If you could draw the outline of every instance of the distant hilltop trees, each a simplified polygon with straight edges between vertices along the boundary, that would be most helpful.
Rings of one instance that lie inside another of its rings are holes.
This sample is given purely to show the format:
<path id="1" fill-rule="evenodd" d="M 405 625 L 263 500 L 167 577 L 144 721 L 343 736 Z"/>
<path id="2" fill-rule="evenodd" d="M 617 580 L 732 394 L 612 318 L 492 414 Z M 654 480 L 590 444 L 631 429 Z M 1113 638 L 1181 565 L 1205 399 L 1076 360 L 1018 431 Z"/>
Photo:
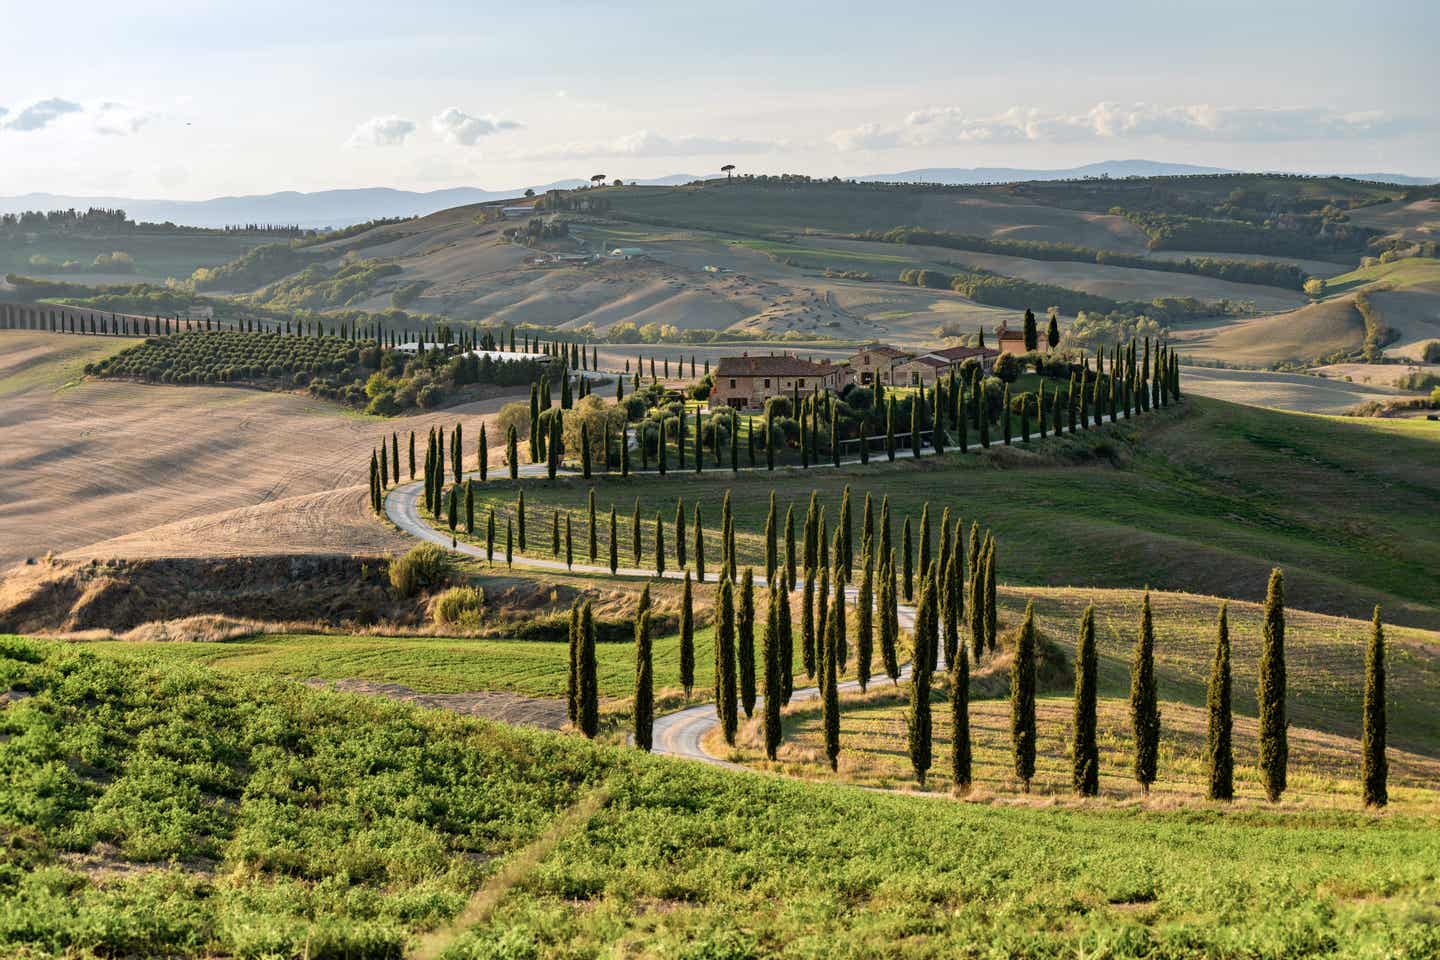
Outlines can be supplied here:
<path id="1" fill-rule="evenodd" d="M 293 224 L 266 224 L 254 223 L 231 225 L 221 228 L 206 228 L 182 226 L 171 222 L 157 223 L 132 221 L 124 209 L 92 207 L 82 211 L 73 208 L 47 211 L 36 210 L 0 215 L 0 234 L 12 238 L 28 234 L 52 236 L 107 236 L 178 232 L 232 235 L 246 234 L 297 238 L 313 234 Z"/>

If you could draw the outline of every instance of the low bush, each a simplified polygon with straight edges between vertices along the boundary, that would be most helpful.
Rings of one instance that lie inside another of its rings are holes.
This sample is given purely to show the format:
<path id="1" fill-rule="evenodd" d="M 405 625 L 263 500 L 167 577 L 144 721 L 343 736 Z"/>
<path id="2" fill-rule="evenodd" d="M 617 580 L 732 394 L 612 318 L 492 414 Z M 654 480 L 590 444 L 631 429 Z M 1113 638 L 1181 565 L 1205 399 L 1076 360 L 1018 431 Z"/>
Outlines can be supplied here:
<path id="1" fill-rule="evenodd" d="M 449 588 L 438 595 L 431 601 L 430 608 L 431 619 L 437 626 L 473 628 L 477 628 L 483 615 L 484 601 L 483 591 L 476 587 L 459 586 Z"/>
<path id="2" fill-rule="evenodd" d="M 401 557 L 390 562 L 388 571 L 392 587 L 403 597 L 413 597 L 422 592 L 448 583 L 453 567 L 451 556 L 436 544 L 424 543 L 413 547 Z"/>

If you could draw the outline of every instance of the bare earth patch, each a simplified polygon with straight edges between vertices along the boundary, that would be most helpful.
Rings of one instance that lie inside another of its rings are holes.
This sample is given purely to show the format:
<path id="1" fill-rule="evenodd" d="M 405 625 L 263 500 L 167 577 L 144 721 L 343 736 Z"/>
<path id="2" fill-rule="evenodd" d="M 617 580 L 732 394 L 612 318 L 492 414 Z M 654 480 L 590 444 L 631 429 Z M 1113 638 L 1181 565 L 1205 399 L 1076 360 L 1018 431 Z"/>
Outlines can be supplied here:
<path id="1" fill-rule="evenodd" d="M 429 708 L 440 709 L 502 722 L 553 730 L 562 729 L 568 722 L 566 706 L 563 700 L 529 697 L 503 691 L 484 691 L 449 694 L 421 694 L 401 684 L 356 680 L 330 681 L 312 677 L 304 682 L 311 687 L 333 689 L 343 692 L 385 697 L 412 703 Z"/>

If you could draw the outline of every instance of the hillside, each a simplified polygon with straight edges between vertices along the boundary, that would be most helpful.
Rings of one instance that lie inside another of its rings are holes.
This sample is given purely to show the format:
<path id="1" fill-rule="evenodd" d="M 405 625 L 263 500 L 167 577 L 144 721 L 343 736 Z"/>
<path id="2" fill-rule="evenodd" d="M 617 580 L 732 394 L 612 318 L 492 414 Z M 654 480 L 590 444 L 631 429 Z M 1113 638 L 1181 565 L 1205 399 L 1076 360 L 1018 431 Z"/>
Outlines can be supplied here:
<path id="1" fill-rule="evenodd" d="M 16 922 L 0 929 L 0 944 L 27 955 L 398 955 L 429 930 L 434 955 L 558 956 L 576 951 L 735 956 L 782 952 L 801 942 L 831 953 L 955 954 L 983 939 L 993 949 L 1044 958 L 1071 955 L 1076 925 L 1118 957 L 1226 951 L 1240 929 L 1257 951 L 1326 956 L 1336 941 L 1382 953 L 1424 953 L 1434 936 L 1424 910 L 1434 890 L 1428 865 L 1440 857 L 1434 817 L 1320 811 L 1304 816 L 1257 810 L 1202 815 L 1086 804 L 1055 808 L 947 803 L 751 777 L 400 705 L 158 662 L 117 663 L 62 646 L 5 638 L 0 645 L 6 684 L 3 821 L 12 834 L 1 883 Z M 1274 891 L 1284 889 L 1287 910 L 1275 911 Z"/>

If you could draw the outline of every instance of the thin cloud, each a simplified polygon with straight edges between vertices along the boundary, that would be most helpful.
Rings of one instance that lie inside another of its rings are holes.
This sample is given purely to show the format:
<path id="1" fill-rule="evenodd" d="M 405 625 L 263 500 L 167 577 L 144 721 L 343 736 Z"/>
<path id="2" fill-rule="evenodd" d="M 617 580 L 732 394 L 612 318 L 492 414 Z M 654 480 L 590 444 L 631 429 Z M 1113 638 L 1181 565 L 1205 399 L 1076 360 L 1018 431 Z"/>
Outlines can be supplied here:
<path id="1" fill-rule="evenodd" d="M 785 144 L 773 141 L 695 136 L 670 137 L 648 130 L 641 130 L 603 143 L 571 143 L 552 146 L 523 155 L 520 159 L 533 160 L 575 159 L 597 157 L 641 158 L 731 155 L 765 153 L 781 149 Z"/>
<path id="2" fill-rule="evenodd" d="M 348 147 L 389 146 L 400 146 L 416 129 L 416 123 L 395 115 L 374 117 L 359 124 L 346 142 Z"/>
<path id="3" fill-rule="evenodd" d="M 481 138 L 505 131 L 519 129 L 521 124 L 512 120 L 500 119 L 493 116 L 473 116 L 455 107 L 449 107 L 433 117 L 431 122 L 433 130 L 445 140 L 455 145 L 474 146 Z"/>
<path id="4" fill-rule="evenodd" d="M 133 134 L 137 132 L 155 116 L 147 111 L 120 102 L 103 102 L 94 111 L 94 127 L 97 132 L 109 136 L 119 136 Z"/>
<path id="5" fill-rule="evenodd" d="M 59 118 L 68 114 L 81 112 L 84 108 L 78 103 L 58 98 L 50 98 L 33 103 L 22 109 L 11 119 L 4 122 L 3 129 L 24 132 L 30 132 L 43 129 Z"/>
<path id="6" fill-rule="evenodd" d="M 1188 141 L 1258 142 L 1288 142 L 1318 140 L 1356 140 L 1392 136 L 1413 128 L 1412 121 L 1380 111 L 1342 112 L 1323 107 L 1223 107 L 1206 104 L 1171 106 L 1142 103 L 1101 102 L 1081 114 L 1058 114 L 1034 108 L 1014 107 L 1000 114 L 976 118 L 958 107 L 935 107 L 913 111 L 897 126 L 869 124 L 833 132 L 829 139 L 836 148 L 843 151 L 971 144 L 1056 143 L 1152 138 Z"/>

